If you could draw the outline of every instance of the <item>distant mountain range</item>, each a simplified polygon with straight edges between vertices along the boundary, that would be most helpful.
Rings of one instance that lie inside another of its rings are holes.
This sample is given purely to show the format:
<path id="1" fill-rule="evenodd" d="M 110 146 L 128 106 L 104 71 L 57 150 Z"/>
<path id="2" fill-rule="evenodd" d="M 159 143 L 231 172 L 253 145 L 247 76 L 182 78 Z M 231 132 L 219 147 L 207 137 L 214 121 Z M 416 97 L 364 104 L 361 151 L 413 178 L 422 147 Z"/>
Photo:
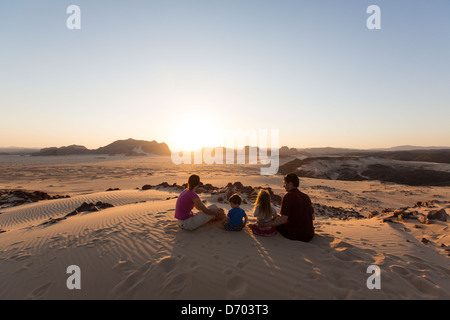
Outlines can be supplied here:
<path id="1" fill-rule="evenodd" d="M 328 156 L 352 156 L 373 157 L 387 159 L 407 161 L 415 161 L 445 163 L 450 163 L 450 147 L 425 147 L 405 145 L 390 148 L 364 149 L 335 148 L 331 147 L 305 148 L 290 148 L 286 146 L 282 146 L 279 150 L 280 157 L 297 158 Z M 40 149 L 12 147 L 6 148 L 0 148 L 0 155 L 21 155 L 44 156 L 83 155 L 92 154 L 99 154 L 116 155 L 121 154 L 129 156 L 144 156 L 149 154 L 162 155 L 171 155 L 171 150 L 165 142 L 159 143 L 155 141 L 137 140 L 131 138 L 126 140 L 118 140 L 106 146 L 95 149 L 89 149 L 81 145 L 74 145 L 59 147 L 52 147 Z M 246 152 L 247 154 L 249 149 L 247 145 Z"/>
<path id="2" fill-rule="evenodd" d="M 280 157 L 300 157 L 305 158 L 329 156 L 347 156 L 372 157 L 395 160 L 446 163 L 450 164 L 450 147 L 424 147 L 404 146 L 382 149 L 369 149 L 365 150 L 361 149 L 356 149 L 334 148 L 329 147 L 321 148 L 308 148 L 302 149 L 290 148 L 283 146 L 280 150 Z"/>
<path id="3" fill-rule="evenodd" d="M 39 151 L 39 149 L 37 148 L 31 148 L 13 147 L 8 147 L 4 148 L 0 148 L 0 155 L 28 155 L 35 152 Z"/>
<path id="4" fill-rule="evenodd" d="M 89 149 L 84 146 L 78 145 L 73 145 L 69 146 L 44 148 L 37 152 L 31 153 L 32 156 L 58 156 L 73 155 L 96 154 L 118 155 L 123 154 L 127 156 L 145 156 L 149 154 L 162 155 L 170 155 L 171 153 L 169 148 L 166 143 L 159 143 L 155 141 L 148 141 L 142 140 L 129 139 L 125 140 L 118 140 L 106 146 L 95 149 Z"/>
<path id="5" fill-rule="evenodd" d="M 284 146 L 280 148 L 280 156 L 283 152 L 284 155 L 291 154 L 301 154 L 314 156 L 335 155 L 340 155 L 358 152 L 383 152 L 406 151 L 418 151 L 441 150 L 450 150 L 450 147 L 440 146 L 432 146 L 428 147 L 420 146 L 405 145 L 401 146 L 397 146 L 388 148 L 378 148 L 364 149 L 346 148 L 324 147 L 302 148 L 291 148 Z"/>
<path id="6" fill-rule="evenodd" d="M 368 151 L 403 151 L 422 150 L 429 150 L 446 149 L 450 149 L 450 147 L 440 146 L 430 146 L 426 147 L 422 146 L 403 145 L 401 146 L 397 146 L 389 148 L 376 148 L 368 149 Z"/>

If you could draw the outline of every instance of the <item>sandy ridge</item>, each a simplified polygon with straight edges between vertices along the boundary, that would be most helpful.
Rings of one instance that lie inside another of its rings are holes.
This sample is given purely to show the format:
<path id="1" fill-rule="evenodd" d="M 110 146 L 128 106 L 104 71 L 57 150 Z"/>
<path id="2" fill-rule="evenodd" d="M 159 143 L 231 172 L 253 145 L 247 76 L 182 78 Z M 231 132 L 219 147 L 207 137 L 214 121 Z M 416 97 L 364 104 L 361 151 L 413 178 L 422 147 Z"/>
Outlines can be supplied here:
<path id="1" fill-rule="evenodd" d="M 323 217 L 316 219 L 316 236 L 312 242 L 306 243 L 287 240 L 280 235 L 270 238 L 255 237 L 248 229 L 235 233 L 226 232 L 219 222 L 213 222 L 193 232 L 187 232 L 179 229 L 173 217 L 176 200 L 172 191 L 156 190 L 123 190 L 97 193 L 10 208 L 0 215 L 1 228 L 8 227 L 10 231 L 0 234 L 0 257 L 1 273 L 4 283 L 0 289 L 0 298 L 55 299 L 104 299 L 329 299 L 390 299 L 405 298 L 428 299 L 449 299 L 450 282 L 449 259 L 438 246 L 439 242 L 447 241 L 447 222 L 441 222 L 415 229 L 413 221 L 400 224 L 384 223 L 378 218 L 344 221 Z M 39 227 L 38 223 L 59 212 L 67 213 L 82 202 L 98 200 L 113 203 L 115 207 L 96 212 L 83 213 L 51 225 Z M 72 264 L 79 265 L 82 271 L 82 290 L 68 290 L 66 286 L 66 267 Z M 372 264 L 378 264 L 382 271 L 382 290 L 370 290 L 366 288 L 367 267 Z M 207 203 L 222 206 L 214 197 L 205 195 Z M 427 245 L 419 241 L 424 235 L 434 242 Z M 243 207 L 248 213 L 251 209 L 251 203 Z M 21 218 L 12 218 L 16 214 Z"/>

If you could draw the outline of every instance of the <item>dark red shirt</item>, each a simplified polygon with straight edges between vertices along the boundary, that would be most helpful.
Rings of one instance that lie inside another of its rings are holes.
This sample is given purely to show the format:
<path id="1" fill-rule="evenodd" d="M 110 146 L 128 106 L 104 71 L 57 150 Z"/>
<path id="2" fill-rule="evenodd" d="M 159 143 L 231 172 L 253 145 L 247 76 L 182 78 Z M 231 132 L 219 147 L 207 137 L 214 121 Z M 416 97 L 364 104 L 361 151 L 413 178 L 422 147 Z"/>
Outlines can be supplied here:
<path id="1" fill-rule="evenodd" d="M 314 235 L 313 218 L 313 208 L 309 196 L 303 193 L 296 188 L 295 188 L 284 194 L 282 201 L 280 214 L 288 216 L 287 224 L 281 225 L 279 231 L 288 238 L 293 240 L 310 241 Z"/>

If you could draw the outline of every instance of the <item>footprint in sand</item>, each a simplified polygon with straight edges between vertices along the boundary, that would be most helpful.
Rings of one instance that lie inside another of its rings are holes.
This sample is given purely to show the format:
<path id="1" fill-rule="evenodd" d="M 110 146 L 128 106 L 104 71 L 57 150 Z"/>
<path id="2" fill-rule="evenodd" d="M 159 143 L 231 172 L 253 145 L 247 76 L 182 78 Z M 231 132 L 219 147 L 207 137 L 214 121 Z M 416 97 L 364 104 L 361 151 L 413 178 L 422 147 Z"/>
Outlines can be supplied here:
<path id="1" fill-rule="evenodd" d="M 40 287 L 39 287 L 32 292 L 30 296 L 31 299 L 37 299 L 42 298 L 43 295 L 47 292 L 50 287 L 52 283 L 50 282 L 44 285 Z"/>
<path id="2" fill-rule="evenodd" d="M 233 273 L 233 269 L 229 268 L 227 268 L 223 270 L 223 274 L 227 276 L 231 276 Z"/>
<path id="3" fill-rule="evenodd" d="M 163 283 L 163 292 L 167 292 L 169 295 L 171 299 L 177 298 L 183 291 L 191 285 L 191 281 L 190 274 L 188 273 L 178 273 L 180 274 L 176 274 L 167 276 L 167 277 Z"/>
<path id="4" fill-rule="evenodd" d="M 237 268 L 243 270 L 246 265 L 250 263 L 251 259 L 250 256 L 247 255 L 243 257 L 241 261 L 239 261 L 236 265 Z"/>
<path id="5" fill-rule="evenodd" d="M 405 268 L 399 265 L 393 265 L 389 266 L 390 270 L 395 273 L 404 276 L 409 276 L 411 274 L 408 269 Z"/>
<path id="6" fill-rule="evenodd" d="M 191 271 L 194 271 L 201 267 L 201 266 L 197 261 L 193 261 L 190 263 L 190 267 Z"/>
<path id="7" fill-rule="evenodd" d="M 29 270 L 33 265 L 33 263 L 29 263 L 24 265 L 19 269 L 18 269 L 13 273 L 21 273 L 21 272 Z"/>
<path id="8" fill-rule="evenodd" d="M 421 276 L 423 277 L 414 277 L 410 279 L 411 283 L 421 292 L 425 294 L 427 294 L 437 298 L 440 297 L 444 298 L 446 295 L 441 289 L 438 285 L 435 284 L 432 280 L 425 276 Z"/>
<path id="9" fill-rule="evenodd" d="M 29 258 L 33 255 L 29 254 L 27 254 L 22 252 L 20 253 L 19 253 L 8 258 L 12 260 L 19 261 L 24 260 Z"/>
<path id="10" fill-rule="evenodd" d="M 161 293 L 163 298 L 172 299 L 177 298 L 190 287 L 192 282 L 191 275 L 189 272 L 178 272 L 179 267 L 185 263 L 187 263 L 184 256 L 180 255 L 181 256 L 166 256 L 157 261 L 152 267 L 150 274 L 157 277 L 156 282 L 160 283 L 157 291 Z M 194 270 L 198 269 L 200 265 L 195 261 L 190 262 L 190 269 Z"/>
<path id="11" fill-rule="evenodd" d="M 176 267 L 179 260 L 179 259 L 172 257 L 164 257 L 157 262 L 157 266 L 165 273 L 169 273 Z"/>
<path id="12" fill-rule="evenodd" d="M 115 297 L 122 298 L 133 298 L 139 288 L 143 285 L 146 278 L 146 274 L 152 265 L 152 262 L 148 261 L 137 270 L 130 273 L 121 281 L 113 288 L 112 292 Z"/>
<path id="13" fill-rule="evenodd" d="M 116 265 L 114 265 L 112 269 L 116 271 L 125 272 L 130 271 L 133 265 L 129 260 L 125 258 L 123 259 L 121 258 Z"/>
<path id="14" fill-rule="evenodd" d="M 241 297 L 245 292 L 248 286 L 246 279 L 238 275 L 231 277 L 227 282 L 226 287 L 228 292 L 227 297 L 232 299 Z"/>

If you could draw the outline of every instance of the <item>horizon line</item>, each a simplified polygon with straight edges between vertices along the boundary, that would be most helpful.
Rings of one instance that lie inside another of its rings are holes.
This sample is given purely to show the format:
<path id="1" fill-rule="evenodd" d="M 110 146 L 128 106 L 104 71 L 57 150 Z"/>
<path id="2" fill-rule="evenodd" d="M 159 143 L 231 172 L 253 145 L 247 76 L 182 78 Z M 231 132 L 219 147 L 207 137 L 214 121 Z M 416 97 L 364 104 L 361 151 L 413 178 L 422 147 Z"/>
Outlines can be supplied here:
<path id="1" fill-rule="evenodd" d="M 299 146 L 292 147 L 288 145 L 282 145 L 278 148 L 288 147 L 290 149 L 304 150 L 307 149 L 338 149 L 361 150 L 378 150 L 382 149 L 407 148 L 432 149 L 450 149 L 450 146 L 423 145 L 404 144 L 400 145 L 389 146 L 379 147 L 352 147 L 332 146 L 328 145 L 324 146 L 304 147 L 297 147 Z M 52 146 L 39 147 L 19 146 L 12 146 L 4 147 L 0 146 L 0 150 L 14 149 L 23 150 L 40 150 L 48 148 L 58 148 L 74 146 L 81 146 L 86 148 L 89 150 L 94 150 L 105 146 L 109 144 L 104 145 L 94 148 L 89 148 L 84 145 L 80 144 L 68 144 L 70 145 Z M 139 139 L 129 138 L 127 139 L 118 139 L 108 144 L 118 141 L 122 141 L 131 140 L 151 142 L 153 141 L 161 144 L 163 143 L 167 145 L 172 152 L 177 150 L 172 150 L 167 142 L 159 142 L 155 140 L 145 140 Z M 217 146 L 204 146 L 200 148 L 189 150 L 192 152 L 207 148 L 226 148 L 222 144 Z M 247 145 L 243 146 L 235 146 L 234 148 L 256 147 L 259 148 L 259 145 Z M 177 151 L 189 151 L 181 149 Z M 267 149 L 271 149 L 268 146 Z"/>

